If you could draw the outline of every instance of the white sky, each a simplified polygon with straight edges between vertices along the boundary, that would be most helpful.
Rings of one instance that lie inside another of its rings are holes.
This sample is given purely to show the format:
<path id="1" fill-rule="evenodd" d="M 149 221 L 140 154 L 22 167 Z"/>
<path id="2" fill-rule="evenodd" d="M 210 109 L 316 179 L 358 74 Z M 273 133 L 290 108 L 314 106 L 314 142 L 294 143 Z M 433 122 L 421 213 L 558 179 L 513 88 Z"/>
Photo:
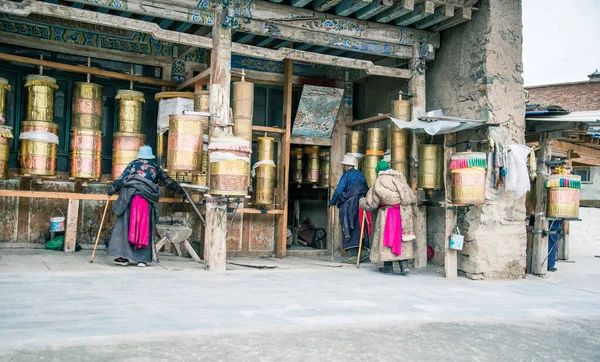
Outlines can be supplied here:
<path id="1" fill-rule="evenodd" d="M 523 46 L 524 80 L 525 86 L 588 80 L 587 75 L 600 68 L 600 0 L 522 0 L 523 8 Z"/>

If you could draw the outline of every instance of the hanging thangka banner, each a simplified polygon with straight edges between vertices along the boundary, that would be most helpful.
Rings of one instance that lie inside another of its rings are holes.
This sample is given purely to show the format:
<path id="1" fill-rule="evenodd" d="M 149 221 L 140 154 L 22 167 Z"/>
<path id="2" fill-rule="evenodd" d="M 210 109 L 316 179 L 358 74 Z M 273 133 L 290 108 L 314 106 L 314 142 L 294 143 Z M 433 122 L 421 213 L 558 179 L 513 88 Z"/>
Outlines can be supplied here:
<path id="1" fill-rule="evenodd" d="M 293 124 L 292 135 L 296 136 L 319 137 L 331 138 L 333 129 L 342 100 L 344 89 L 304 85 L 296 116 Z"/>

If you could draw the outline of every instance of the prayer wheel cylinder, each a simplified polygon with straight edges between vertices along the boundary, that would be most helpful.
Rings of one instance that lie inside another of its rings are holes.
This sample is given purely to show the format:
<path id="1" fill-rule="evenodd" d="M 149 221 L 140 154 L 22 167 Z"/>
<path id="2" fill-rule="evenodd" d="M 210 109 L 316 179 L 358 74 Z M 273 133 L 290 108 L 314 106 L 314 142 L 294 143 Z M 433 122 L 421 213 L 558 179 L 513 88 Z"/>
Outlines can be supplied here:
<path id="1" fill-rule="evenodd" d="M 451 170 L 453 183 L 452 194 L 452 202 L 455 204 L 485 204 L 485 187 L 486 173 L 484 168 L 476 167 L 470 167 L 472 168 L 455 169 Z"/>
<path id="2" fill-rule="evenodd" d="M 58 124 L 42 121 L 23 121 L 20 126 L 21 133 L 28 132 L 48 132 L 58 136 Z"/>
<path id="3" fill-rule="evenodd" d="M 53 122 L 54 118 L 54 104 L 55 90 L 59 88 L 54 78 L 38 75 L 30 75 L 26 77 L 25 87 L 28 88 L 28 99 L 26 119 L 28 121 L 38 121 Z"/>
<path id="4" fill-rule="evenodd" d="M 144 145 L 146 138 L 144 134 L 134 133 L 118 132 L 113 134 L 113 138 L 112 175 L 114 180 L 119 177 L 130 162 L 136 159 L 140 147 Z"/>
<path id="5" fill-rule="evenodd" d="M 318 187 L 323 188 L 328 188 L 329 186 L 330 161 L 330 155 L 329 151 L 322 151 L 319 156 L 320 160 L 319 178 Z"/>
<path id="6" fill-rule="evenodd" d="M 199 172 L 202 170 L 203 143 L 203 133 L 206 126 L 205 117 L 190 115 L 185 115 L 175 114 L 169 116 L 169 129 L 167 159 L 167 167 L 170 172 L 176 171 Z"/>
<path id="7" fill-rule="evenodd" d="M 9 151 L 10 139 L 5 137 L 0 137 L 0 179 L 8 179 L 9 161 Z"/>
<path id="8" fill-rule="evenodd" d="M 404 100 L 396 100 L 391 102 L 391 116 L 396 119 L 404 121 L 410 121 L 411 107 L 410 101 Z"/>
<path id="9" fill-rule="evenodd" d="M 377 152 L 377 154 L 381 153 L 382 156 L 385 151 L 385 128 L 368 128 L 367 131 L 367 145 L 366 143 L 367 155 L 370 151 L 373 152 Z"/>
<path id="10" fill-rule="evenodd" d="M 302 183 L 303 179 L 303 150 L 300 146 L 299 148 L 295 148 L 290 151 L 291 155 L 290 169 L 291 173 L 290 178 L 294 183 Z"/>
<path id="11" fill-rule="evenodd" d="M 392 124 L 391 131 L 391 168 L 400 172 L 408 178 L 409 166 L 410 142 L 410 131 L 402 129 Z"/>
<path id="12" fill-rule="evenodd" d="M 364 169 L 363 168 L 363 161 L 364 155 L 362 154 L 356 154 L 356 162 L 355 169 L 360 170 Z"/>
<path id="13" fill-rule="evenodd" d="M 133 133 L 141 133 L 142 128 L 143 105 L 145 102 L 144 93 L 131 90 L 119 90 L 115 98 L 119 102 L 118 123 L 118 132 Z"/>
<path id="14" fill-rule="evenodd" d="M 425 189 L 443 189 L 444 185 L 443 176 L 443 145 L 421 145 L 419 151 L 419 158 L 420 162 L 418 176 L 418 188 Z"/>
<path id="15" fill-rule="evenodd" d="M 364 154 L 365 149 L 364 148 L 364 132 L 360 131 L 349 131 L 346 136 L 346 153 L 355 153 Z"/>
<path id="16" fill-rule="evenodd" d="M 317 184 L 319 180 L 319 146 L 305 146 L 303 150 L 305 162 L 304 165 L 304 177 L 303 182 L 308 183 Z"/>
<path id="17" fill-rule="evenodd" d="M 200 185 L 207 186 L 207 182 L 208 162 L 208 146 L 205 142 L 203 145 L 202 164 L 201 172 L 199 176 L 198 177 L 198 184 Z"/>
<path id="18" fill-rule="evenodd" d="M 10 85 L 6 79 L 2 78 L 0 78 L 0 124 L 5 124 L 6 120 L 6 112 L 7 100 L 7 96 L 10 91 Z"/>
<path id="19" fill-rule="evenodd" d="M 98 130 L 94 130 L 83 128 L 72 128 L 70 136 L 70 176 L 79 179 L 101 179 L 101 163 L 102 141 L 102 132 Z"/>
<path id="20" fill-rule="evenodd" d="M 210 92 L 208 91 L 198 91 L 194 93 L 194 111 L 199 112 L 209 112 L 209 104 L 210 104 L 209 100 Z"/>
<path id="21" fill-rule="evenodd" d="M 368 186 L 372 187 L 377 177 L 376 168 L 377 164 L 383 159 L 383 155 L 368 155 L 368 154 L 364 156 L 363 163 L 363 173 L 365 176 Z"/>
<path id="22" fill-rule="evenodd" d="M 276 174 L 276 166 L 273 162 L 274 146 L 274 138 L 270 137 L 260 137 L 257 139 L 258 143 L 258 161 L 263 161 L 268 163 L 256 166 L 255 173 L 256 184 L 254 192 L 254 205 L 270 205 L 274 203 L 274 194 Z"/>
<path id="23" fill-rule="evenodd" d="M 21 167 L 21 173 L 25 175 L 48 176 L 56 176 L 56 163 L 58 143 L 58 138 L 55 133 L 40 131 L 33 131 L 31 132 L 22 132 L 19 141 L 19 159 Z"/>
<path id="24" fill-rule="evenodd" d="M 214 195 L 237 196 L 243 196 L 247 195 L 249 185 L 250 163 L 251 145 L 248 141 L 238 137 L 213 138 L 209 145 L 210 179 L 209 177 L 210 187 L 209 194 Z"/>
<path id="25" fill-rule="evenodd" d="M 102 124 L 102 110 L 103 88 L 101 85 L 83 82 L 76 82 L 74 87 L 71 117 L 71 128 L 82 128 L 96 130 L 100 131 Z"/>
<path id="26" fill-rule="evenodd" d="M 546 217 L 551 218 L 579 218 L 580 189 L 562 187 L 554 187 L 548 189 L 548 200 Z"/>
<path id="27" fill-rule="evenodd" d="M 255 84 L 243 81 L 237 82 L 233 82 L 233 95 L 232 104 L 233 120 L 234 124 L 233 128 L 233 132 L 236 137 L 240 137 L 251 142 L 252 140 L 252 124 L 253 112 L 254 90 L 254 85 Z"/>

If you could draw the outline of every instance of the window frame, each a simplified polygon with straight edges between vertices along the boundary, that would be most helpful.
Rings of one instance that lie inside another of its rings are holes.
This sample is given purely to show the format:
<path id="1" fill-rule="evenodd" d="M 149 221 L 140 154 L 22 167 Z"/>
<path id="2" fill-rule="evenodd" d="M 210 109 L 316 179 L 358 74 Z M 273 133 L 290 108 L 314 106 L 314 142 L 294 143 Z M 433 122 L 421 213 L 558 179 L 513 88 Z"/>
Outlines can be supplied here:
<path id="1" fill-rule="evenodd" d="M 588 176 L 588 180 L 584 181 L 582 176 L 581 184 L 593 184 L 594 180 L 593 181 L 594 171 L 594 167 L 590 166 L 574 166 L 573 169 L 573 171 L 582 170 L 587 170 Z"/>

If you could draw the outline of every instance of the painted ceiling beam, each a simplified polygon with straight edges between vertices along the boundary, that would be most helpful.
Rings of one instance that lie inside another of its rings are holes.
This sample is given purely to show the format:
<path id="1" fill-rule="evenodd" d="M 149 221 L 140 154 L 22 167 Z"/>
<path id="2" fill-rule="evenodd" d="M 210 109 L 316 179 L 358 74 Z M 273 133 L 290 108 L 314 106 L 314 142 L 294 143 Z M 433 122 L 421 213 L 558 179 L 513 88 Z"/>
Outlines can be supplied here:
<path id="1" fill-rule="evenodd" d="M 341 3 L 335 6 L 334 11 L 335 14 L 341 16 L 346 16 L 350 15 L 372 3 L 374 0 L 343 0 Z"/>
<path id="2" fill-rule="evenodd" d="M 97 11 L 105 14 L 109 12 L 110 9 L 106 8 L 105 8 L 99 7 L 101 8 L 97 8 Z"/>
<path id="3" fill-rule="evenodd" d="M 437 31 L 442 31 L 453 27 L 468 21 L 472 18 L 472 8 L 459 8 L 455 13 L 454 17 L 433 27 L 432 30 Z"/>
<path id="4" fill-rule="evenodd" d="M 147 22 L 152 22 L 154 19 L 154 17 L 152 16 L 145 16 L 140 19 Z"/>
<path id="5" fill-rule="evenodd" d="M 177 27 L 176 31 L 180 32 L 184 32 L 188 30 L 193 24 L 189 23 L 183 23 Z"/>
<path id="6" fill-rule="evenodd" d="M 159 26 L 164 29 L 168 29 L 173 23 L 175 21 L 167 19 L 162 19 L 164 20 L 160 21 Z"/>
<path id="7" fill-rule="evenodd" d="M 309 4 L 313 0 L 291 0 L 290 3 L 293 7 L 301 8 Z"/>
<path id="8" fill-rule="evenodd" d="M 256 46 L 263 47 L 269 44 L 275 40 L 276 39 L 271 38 L 267 38 L 263 40 L 256 44 Z"/>
<path id="9" fill-rule="evenodd" d="M 438 24 L 454 16 L 454 5 L 443 5 L 434 10 L 434 14 L 420 21 L 416 22 L 413 26 L 418 29 L 425 29 Z"/>
<path id="10" fill-rule="evenodd" d="M 255 37 L 255 35 L 253 34 L 239 34 L 242 35 L 237 41 L 237 42 L 242 43 L 246 43 Z"/>
<path id="11" fill-rule="evenodd" d="M 375 21 L 383 23 L 386 23 L 398 18 L 413 11 L 414 9 L 414 0 L 401 0 L 397 2 L 392 7 L 385 11 L 375 17 Z"/>
<path id="12" fill-rule="evenodd" d="M 284 1 L 282 0 L 270 0 L 270 1 L 276 3 L 280 3 Z"/>
<path id="13" fill-rule="evenodd" d="M 86 23 L 146 33 L 150 34 L 157 40 L 210 49 L 212 48 L 213 40 L 207 37 L 162 29 L 156 24 L 134 19 L 125 22 L 111 15 L 31 0 L 25 0 L 19 3 L 7 0 L 0 0 L 0 7 L 4 13 L 24 17 L 34 14 L 40 14 L 66 19 L 77 19 Z M 281 48 L 277 50 L 237 43 L 232 43 L 232 53 L 247 56 L 277 61 L 288 59 L 295 61 L 327 65 L 335 64 L 336 66 L 365 71 L 369 75 L 375 75 L 406 79 L 410 78 L 411 72 L 405 69 L 399 69 L 377 66 L 374 62 L 313 53 L 287 48 Z"/>
<path id="14" fill-rule="evenodd" d="M 313 10 L 320 12 L 324 12 L 335 6 L 339 4 L 342 0 L 316 0 L 312 2 L 313 6 Z"/>
<path id="15" fill-rule="evenodd" d="M 330 48 L 326 47 L 316 47 L 310 50 L 313 52 L 322 53 L 324 53 Z"/>
<path id="16" fill-rule="evenodd" d="M 434 13 L 435 9 L 435 4 L 431 1 L 426 0 L 422 3 L 415 5 L 414 11 L 401 17 L 394 21 L 394 24 L 400 26 L 408 26 L 414 23 L 426 18 L 430 16 Z"/>
<path id="17" fill-rule="evenodd" d="M 339 50 L 334 50 L 327 53 L 330 55 L 335 56 L 339 56 L 347 52 L 344 50 L 337 49 Z"/>
<path id="18" fill-rule="evenodd" d="M 246 18 L 241 22 L 241 28 L 236 30 L 264 36 L 271 36 L 271 31 L 287 30 L 286 33 L 293 33 L 295 29 L 303 29 L 308 31 L 328 34 L 339 38 L 346 37 L 358 38 L 362 41 L 378 42 L 412 46 L 414 42 L 427 40 L 433 47 L 439 48 L 439 35 L 426 31 L 341 17 L 333 15 L 316 12 L 312 10 L 277 4 L 266 1 L 249 2 L 249 7 L 243 12 L 253 19 Z M 127 11 L 142 15 L 168 19 L 202 25 L 212 26 L 214 21 L 214 12 L 209 9 L 198 8 L 197 0 L 128 0 L 126 4 Z M 99 0 L 93 4 L 99 7 L 105 7 L 116 10 L 121 10 L 113 0 Z M 66 0 L 70 2 L 86 4 L 91 0 Z M 284 39 L 296 42 L 303 39 Z M 340 39 L 350 41 L 355 39 Z M 315 44 L 324 46 L 327 44 Z"/>
<path id="19" fill-rule="evenodd" d="M 132 13 L 128 12 L 121 12 L 120 11 L 119 16 L 128 18 L 131 17 Z"/>
<path id="20" fill-rule="evenodd" d="M 371 18 L 390 8 L 393 4 L 393 0 L 376 0 L 364 8 L 356 12 L 355 15 L 356 18 L 362 20 L 366 20 Z"/>
<path id="21" fill-rule="evenodd" d="M 313 45 L 309 44 L 303 44 L 296 46 L 295 49 L 302 50 L 306 50 L 310 49 Z"/>
<path id="22" fill-rule="evenodd" d="M 288 47 L 291 43 L 292 44 L 294 43 L 291 41 L 281 41 L 281 42 L 277 44 L 272 48 L 277 49 L 284 47 Z"/>
<path id="23" fill-rule="evenodd" d="M 178 45 L 178 58 L 181 59 L 187 59 L 187 55 L 193 51 L 197 48 L 196 46 L 182 45 Z M 204 37 L 208 37 L 209 35 L 212 31 L 212 27 L 204 26 L 201 27 L 195 31 L 193 35 L 196 35 Z"/>

